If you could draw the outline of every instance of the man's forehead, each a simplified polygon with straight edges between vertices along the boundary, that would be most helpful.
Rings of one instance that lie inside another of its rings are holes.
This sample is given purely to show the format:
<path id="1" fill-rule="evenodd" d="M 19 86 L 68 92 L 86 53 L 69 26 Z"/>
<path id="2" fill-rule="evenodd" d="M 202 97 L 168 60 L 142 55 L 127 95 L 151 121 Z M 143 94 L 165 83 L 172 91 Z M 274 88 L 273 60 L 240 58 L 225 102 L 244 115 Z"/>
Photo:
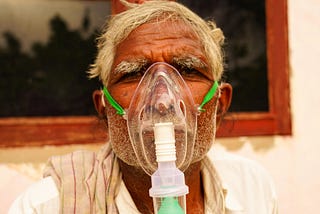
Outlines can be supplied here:
<path id="1" fill-rule="evenodd" d="M 173 36 L 178 37 L 189 37 L 194 40 L 198 40 L 198 36 L 197 35 L 191 26 L 180 19 L 163 19 L 161 20 L 153 20 L 149 22 L 143 24 L 139 26 L 130 33 L 127 38 L 131 39 L 136 37 L 137 34 L 141 34 L 146 36 L 145 37 L 146 39 L 149 35 L 151 39 L 157 35 L 164 37 L 168 37 L 169 38 Z"/>
<path id="2" fill-rule="evenodd" d="M 151 51 L 167 50 L 172 49 L 171 51 L 175 53 L 186 53 L 186 51 L 191 51 L 191 49 L 195 49 L 192 52 L 196 51 L 198 55 L 203 53 L 202 43 L 201 42 L 190 26 L 181 21 L 175 20 L 167 20 L 163 21 L 155 21 L 148 23 L 143 24 L 138 27 L 134 30 L 117 46 L 116 51 L 116 58 L 123 53 L 129 53 L 133 55 L 130 57 L 140 57 L 139 54 Z"/>
<path id="3" fill-rule="evenodd" d="M 161 20 L 149 22 L 139 26 L 129 34 L 127 38 L 118 45 L 112 70 L 116 72 L 126 73 L 146 66 L 159 61 L 163 61 L 172 64 L 182 65 L 188 67 L 192 65 L 203 68 L 207 68 L 207 61 L 205 53 L 204 53 L 202 44 L 190 26 L 179 20 L 165 19 L 167 20 Z"/>

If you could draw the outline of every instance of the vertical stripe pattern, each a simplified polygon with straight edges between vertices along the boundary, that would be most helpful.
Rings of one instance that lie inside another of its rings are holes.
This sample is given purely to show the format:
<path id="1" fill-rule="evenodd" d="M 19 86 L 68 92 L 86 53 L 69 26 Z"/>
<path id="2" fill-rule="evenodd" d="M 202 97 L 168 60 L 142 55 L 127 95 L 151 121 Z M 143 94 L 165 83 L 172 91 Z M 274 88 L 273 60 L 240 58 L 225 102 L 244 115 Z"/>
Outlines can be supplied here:
<path id="1" fill-rule="evenodd" d="M 59 213 L 66 213 L 87 214 L 118 213 L 115 200 L 121 180 L 121 175 L 118 163 L 109 143 L 105 143 L 107 144 L 96 154 L 90 151 L 77 151 L 67 155 L 61 156 L 53 156 L 47 163 L 44 176 L 51 176 L 54 180 L 59 190 L 61 200 Z"/>

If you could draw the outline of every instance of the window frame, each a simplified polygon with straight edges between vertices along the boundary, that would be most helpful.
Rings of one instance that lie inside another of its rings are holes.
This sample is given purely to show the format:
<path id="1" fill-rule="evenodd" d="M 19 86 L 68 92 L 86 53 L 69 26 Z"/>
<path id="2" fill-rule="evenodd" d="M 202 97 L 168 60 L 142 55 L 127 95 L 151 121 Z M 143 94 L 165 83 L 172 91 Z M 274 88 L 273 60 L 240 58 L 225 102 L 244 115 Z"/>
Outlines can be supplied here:
<path id="1" fill-rule="evenodd" d="M 288 38 L 287 9 L 287 0 L 266 0 L 266 23 L 267 45 L 268 86 L 269 98 L 269 112 L 250 112 L 230 113 L 226 115 L 217 133 L 217 137 L 232 137 L 245 136 L 268 135 L 292 135 L 291 122 L 289 76 Z M 107 134 L 105 130 L 98 121 L 98 118 L 94 116 L 81 116 L 77 117 L 73 116 L 59 117 L 38 117 L 0 118 L 0 148 L 7 147 L 33 146 L 56 145 L 81 144 L 89 144 L 102 143 L 107 140 Z"/>
<path id="2" fill-rule="evenodd" d="M 289 48 L 288 43 L 287 0 L 266 0 L 266 21 L 267 55 L 268 79 L 269 112 L 254 112 L 250 113 L 246 112 L 234 113 L 227 115 L 224 121 L 221 125 L 217 134 L 218 137 L 254 136 L 259 135 L 292 135 L 290 100 L 289 71 L 289 59 L 288 52 Z"/>

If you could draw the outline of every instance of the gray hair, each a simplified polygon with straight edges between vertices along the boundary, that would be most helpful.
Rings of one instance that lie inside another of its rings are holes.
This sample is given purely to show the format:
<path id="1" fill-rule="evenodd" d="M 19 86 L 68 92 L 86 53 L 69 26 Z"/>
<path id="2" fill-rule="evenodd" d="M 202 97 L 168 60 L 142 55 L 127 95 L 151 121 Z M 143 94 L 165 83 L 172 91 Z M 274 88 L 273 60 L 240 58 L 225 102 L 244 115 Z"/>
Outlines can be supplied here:
<path id="1" fill-rule="evenodd" d="M 109 76 L 114 60 L 117 46 L 135 29 L 141 25 L 156 20 L 180 20 L 190 26 L 198 37 L 203 46 L 204 51 L 208 61 L 209 68 L 212 72 L 213 76 L 215 80 L 220 80 L 223 72 L 223 55 L 221 47 L 224 41 L 224 37 L 222 32 L 213 21 L 206 22 L 201 18 L 186 7 L 173 1 L 164 1 L 160 0 L 156 1 L 147 1 L 144 3 L 139 5 L 130 3 L 125 6 L 132 8 L 112 17 L 107 24 L 102 34 L 98 39 L 98 54 L 94 63 L 88 72 L 90 78 L 99 77 L 103 84 L 107 85 L 109 80 Z"/>

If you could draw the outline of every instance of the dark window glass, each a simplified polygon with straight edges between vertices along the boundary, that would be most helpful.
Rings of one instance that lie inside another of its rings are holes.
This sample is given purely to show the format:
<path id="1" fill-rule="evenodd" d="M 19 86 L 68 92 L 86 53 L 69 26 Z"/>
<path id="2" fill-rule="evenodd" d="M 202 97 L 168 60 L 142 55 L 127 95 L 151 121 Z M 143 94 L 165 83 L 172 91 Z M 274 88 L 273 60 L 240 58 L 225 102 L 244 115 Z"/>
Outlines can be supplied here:
<path id="1" fill-rule="evenodd" d="M 86 72 L 92 63 L 96 53 L 95 38 L 110 11 L 110 3 L 106 1 L 74 1 L 62 0 L 58 1 L 36 0 L 1 0 L 0 5 L 0 89 L 0 117 L 17 116 L 46 116 L 69 115 L 83 115 L 94 114 L 94 108 L 91 96 L 92 91 L 100 87 L 97 80 L 88 80 Z"/>
<path id="2" fill-rule="evenodd" d="M 237 112 L 264 111 L 268 111 L 268 83 L 267 72 L 266 49 L 266 29 L 265 6 L 265 0 L 201 0 L 197 1 L 191 0 L 180 0 L 180 2 L 187 6 L 203 18 L 215 20 L 217 24 L 223 31 L 226 38 L 225 45 L 226 64 L 225 69 L 226 70 L 224 80 L 232 84 L 234 90 L 231 111 Z"/>
<path id="3" fill-rule="evenodd" d="M 63 0 L 59 1 L 33 0 L 24 1 L 20 0 L 1 0 L 0 6 L 0 117 L 25 116 L 91 115 L 95 113 L 91 97 L 92 91 L 100 87 L 98 80 L 88 80 L 86 73 L 96 54 L 95 39 L 99 31 L 110 11 L 110 1 L 73 1 Z M 226 74 L 224 79 L 232 84 L 234 89 L 233 102 L 230 111 L 268 111 L 268 93 L 265 22 L 265 6 L 264 1 L 236 0 L 202 0 L 198 1 L 188 0 L 179 0 L 184 4 L 206 19 L 213 18 L 223 30 L 226 37 Z"/>

